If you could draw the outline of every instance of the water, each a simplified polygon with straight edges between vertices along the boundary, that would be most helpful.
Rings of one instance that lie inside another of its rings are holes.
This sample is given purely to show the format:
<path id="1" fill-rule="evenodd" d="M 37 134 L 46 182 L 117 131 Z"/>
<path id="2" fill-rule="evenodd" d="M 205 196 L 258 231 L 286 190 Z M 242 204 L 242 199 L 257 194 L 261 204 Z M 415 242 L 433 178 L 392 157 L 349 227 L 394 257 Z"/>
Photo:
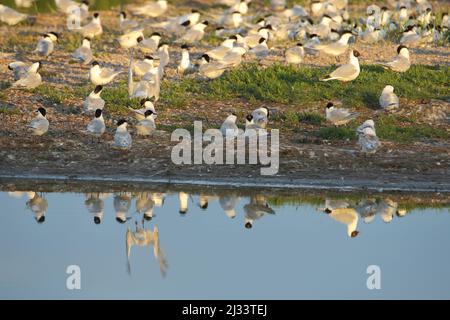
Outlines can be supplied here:
<path id="1" fill-rule="evenodd" d="M 98 298 L 195 299 L 283 299 L 338 298 L 377 299 L 450 298 L 450 259 L 447 247 L 450 243 L 450 219 L 447 195 L 355 195 L 350 193 L 333 195 L 299 193 L 287 194 L 234 190 L 230 192 L 209 189 L 192 191 L 188 188 L 180 195 L 179 190 L 166 191 L 164 195 L 140 190 L 105 193 L 0 193 L 0 298 L 60 298 L 65 299 Z M 344 201 L 359 211 L 348 210 L 339 218 L 319 210 L 325 206 L 325 197 L 339 201 L 328 205 L 336 207 L 342 206 Z M 80 266 L 81 290 L 68 290 L 66 284 L 69 275 L 65 272 L 70 265 Z M 372 265 L 379 266 L 381 290 L 367 288 L 367 268 Z M 144 240 L 144 236 L 149 237 L 147 245 L 140 246 L 132 243 Z M 355 229 L 361 233 L 352 239 L 348 234 Z M 423 204 L 432 202 L 440 204 L 435 209 Z M 127 260 L 127 238 L 131 245 L 130 256 Z M 127 222 L 119 223 L 116 218 L 125 218 Z M 210 196 L 198 197 L 199 191 Z M 155 245 L 157 227 L 159 244 Z M 255 215 L 255 209 L 266 214 Z M 249 221 L 253 228 L 244 227 Z"/>

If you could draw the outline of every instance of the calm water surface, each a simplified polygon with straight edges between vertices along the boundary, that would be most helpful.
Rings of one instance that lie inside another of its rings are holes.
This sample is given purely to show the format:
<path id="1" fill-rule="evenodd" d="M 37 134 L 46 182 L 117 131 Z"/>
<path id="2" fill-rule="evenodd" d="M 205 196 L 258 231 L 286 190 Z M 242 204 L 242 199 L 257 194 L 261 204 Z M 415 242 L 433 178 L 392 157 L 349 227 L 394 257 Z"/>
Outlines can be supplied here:
<path id="1" fill-rule="evenodd" d="M 450 243 L 450 217 L 448 207 L 430 208 L 397 201 L 396 197 L 355 197 L 349 194 L 335 198 L 314 197 L 298 199 L 294 195 L 285 200 L 274 195 L 242 195 L 238 192 L 217 194 L 210 190 L 201 195 L 184 192 L 159 193 L 153 192 L 79 193 L 0 192 L 0 298 L 52 298 L 75 299 L 83 298 L 210 299 L 255 299 L 352 298 L 363 299 L 394 298 L 450 298 L 450 257 L 447 247 Z M 75 264 L 81 269 L 81 290 L 68 290 L 66 268 Z M 367 285 L 367 267 L 377 265 L 381 272 L 381 290 L 368 290 Z M 326 207 L 333 210 L 328 214 L 322 210 Z"/>

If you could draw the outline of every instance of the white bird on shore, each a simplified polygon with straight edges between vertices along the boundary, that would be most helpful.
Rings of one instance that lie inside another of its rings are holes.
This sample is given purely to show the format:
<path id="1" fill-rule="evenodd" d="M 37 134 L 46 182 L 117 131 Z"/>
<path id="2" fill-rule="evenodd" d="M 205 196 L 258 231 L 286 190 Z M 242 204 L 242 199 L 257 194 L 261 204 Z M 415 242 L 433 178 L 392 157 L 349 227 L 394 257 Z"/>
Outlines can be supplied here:
<path id="1" fill-rule="evenodd" d="M 137 28 L 132 30 L 131 30 L 124 34 L 119 37 L 118 40 L 119 43 L 122 48 L 127 49 L 137 46 L 137 45 L 142 43 L 142 41 L 137 40 L 143 38 L 143 34 L 144 28 Z"/>
<path id="2" fill-rule="evenodd" d="M 395 109 L 399 107 L 399 100 L 398 96 L 394 93 L 394 87 L 390 85 L 387 85 L 383 90 L 379 99 L 379 103 L 381 108 L 385 110 L 390 110 Z"/>
<path id="3" fill-rule="evenodd" d="M 14 2 L 17 7 L 30 8 L 33 4 L 34 1 L 37 1 L 35 0 L 15 0 Z"/>
<path id="4" fill-rule="evenodd" d="M 330 55 L 336 57 L 345 53 L 349 47 L 348 43 L 349 39 L 354 35 L 350 32 L 348 31 L 343 33 L 338 41 L 327 44 L 319 44 L 313 47 L 317 50 L 328 55 Z"/>
<path id="5" fill-rule="evenodd" d="M 214 79 L 219 77 L 224 73 L 227 68 L 226 66 L 221 63 L 217 62 L 211 61 L 209 56 L 207 54 L 203 54 L 201 58 L 200 66 L 199 67 L 199 71 L 201 75 L 210 79 Z"/>
<path id="6" fill-rule="evenodd" d="M 160 80 L 161 80 L 164 73 L 164 69 L 168 64 L 170 61 L 169 47 L 168 44 L 164 43 L 160 43 L 158 46 L 158 49 L 156 53 L 157 59 L 158 57 L 160 61 L 159 68 L 160 68 L 159 72 L 160 76 Z"/>
<path id="7" fill-rule="evenodd" d="M 347 227 L 347 232 L 348 236 L 352 238 L 356 237 L 359 233 L 359 231 L 357 231 L 357 226 L 359 218 L 358 214 L 355 209 L 351 208 L 339 208 L 332 210 L 328 208 L 325 211 L 330 217 L 337 221 L 346 225 Z"/>
<path id="8" fill-rule="evenodd" d="M 266 107 L 261 107 L 254 110 L 253 110 L 252 114 L 254 123 L 260 128 L 266 128 L 268 121 L 269 113 L 269 109 Z"/>
<path id="9" fill-rule="evenodd" d="M 145 119 L 145 112 L 150 110 L 151 112 L 152 110 L 153 118 L 156 118 L 156 113 L 154 105 L 150 100 L 151 99 L 142 99 L 140 103 L 143 108 L 137 109 L 130 108 L 128 109 L 134 113 L 134 117 L 139 121 L 141 121 Z"/>
<path id="10" fill-rule="evenodd" d="M 36 111 L 37 114 L 35 118 L 27 125 L 27 127 L 31 132 L 31 134 L 36 136 L 40 136 L 44 134 L 48 131 L 49 127 L 49 122 L 47 118 L 46 117 L 46 109 L 41 107 Z"/>
<path id="11" fill-rule="evenodd" d="M 328 15 L 324 15 L 321 20 L 319 24 L 312 25 L 307 28 L 310 34 L 314 34 L 318 36 L 322 39 L 326 39 L 329 35 L 331 30 L 330 23 L 332 22 L 332 18 Z"/>
<path id="12" fill-rule="evenodd" d="M 76 2 L 71 2 L 75 4 L 69 6 L 66 10 L 65 12 L 67 15 L 67 21 L 68 25 L 75 23 L 80 23 L 86 20 L 89 16 L 89 1 L 85 0 L 84 0 L 80 3 Z"/>
<path id="13" fill-rule="evenodd" d="M 48 56 L 53 52 L 54 48 L 54 43 L 58 41 L 58 34 L 54 32 L 50 32 L 43 35 L 39 40 L 37 44 L 37 46 L 34 52 L 42 56 Z"/>
<path id="14" fill-rule="evenodd" d="M 138 81 L 133 81 L 133 61 L 131 61 L 130 66 L 128 72 L 128 93 L 130 99 L 139 98 L 144 99 L 152 97 L 155 97 L 155 102 L 159 96 L 160 85 L 159 76 L 159 67 L 155 67 L 151 69 L 143 76 L 142 80 Z"/>
<path id="15" fill-rule="evenodd" d="M 180 41 L 188 43 L 193 43 L 198 42 L 203 38 L 205 34 L 205 30 L 208 25 L 208 21 L 204 20 L 204 21 L 198 23 L 189 28 L 186 32 L 180 39 Z"/>
<path id="16" fill-rule="evenodd" d="M 175 17 L 172 17 L 165 21 L 151 24 L 150 27 L 160 29 L 164 29 L 166 32 L 174 34 L 179 34 L 188 26 L 192 26 L 198 23 L 200 18 L 200 13 L 198 10 L 192 9 L 190 13 Z"/>
<path id="17" fill-rule="evenodd" d="M 223 58 L 218 61 L 222 66 L 225 66 L 229 68 L 234 67 L 236 67 L 242 63 L 243 56 L 248 52 L 245 48 L 238 46 L 234 46 L 231 50 L 227 52 Z"/>
<path id="18" fill-rule="evenodd" d="M 120 119 L 117 123 L 117 128 L 114 137 L 113 147 L 119 149 L 124 150 L 128 150 L 131 148 L 132 144 L 132 138 L 130 134 L 127 129 L 127 121 L 124 119 Z"/>
<path id="19" fill-rule="evenodd" d="M 375 153 L 381 144 L 376 134 L 374 121 L 370 119 L 365 121 L 362 125 L 357 128 L 358 142 L 362 152 L 369 154 Z"/>
<path id="20" fill-rule="evenodd" d="M 140 15 L 149 17 L 153 18 L 158 17 L 164 14 L 166 11 L 168 7 L 168 2 L 165 0 L 159 0 L 155 2 L 154 1 L 150 1 L 142 5 L 134 5 L 129 7 L 129 10 L 135 15 Z"/>
<path id="21" fill-rule="evenodd" d="M 131 64 L 132 69 L 134 74 L 139 77 L 143 76 L 154 68 L 154 58 L 151 56 L 147 55 L 141 60 L 133 60 Z"/>
<path id="22" fill-rule="evenodd" d="M 15 61 L 8 64 L 8 69 L 12 71 L 13 73 L 14 81 L 16 81 L 26 76 L 28 69 L 30 66 L 25 63 L 21 61 Z"/>
<path id="23" fill-rule="evenodd" d="M 286 0 L 270 0 L 270 3 L 272 10 L 276 11 L 280 11 L 285 9 L 287 6 Z"/>
<path id="24" fill-rule="evenodd" d="M 100 95 L 103 89 L 102 85 L 97 85 L 93 91 L 86 98 L 83 103 L 83 112 L 86 113 L 90 113 L 94 112 L 98 109 L 103 109 L 105 104 L 105 102 L 101 97 Z"/>
<path id="25" fill-rule="evenodd" d="M 285 51 L 285 58 L 287 63 L 289 64 L 300 65 L 303 61 L 305 53 L 305 51 L 302 43 L 297 43 L 297 45 L 293 47 L 289 48 Z"/>
<path id="26" fill-rule="evenodd" d="M 270 30 L 273 30 L 272 26 L 269 24 L 258 29 L 257 33 L 253 34 L 250 34 L 244 37 L 242 40 L 246 48 L 253 48 L 259 45 L 260 43 L 260 39 L 262 38 L 269 39 L 270 35 Z"/>
<path id="27" fill-rule="evenodd" d="M 156 129 L 154 114 L 152 110 L 146 110 L 144 114 L 145 119 L 141 120 L 136 126 L 137 132 L 138 135 L 147 136 L 152 134 Z"/>
<path id="28" fill-rule="evenodd" d="M 181 54 L 181 59 L 179 64 L 177 67 L 177 71 L 179 74 L 183 74 L 192 70 L 193 68 L 193 66 L 190 60 L 189 49 L 187 45 L 182 45 L 181 47 L 182 51 Z"/>
<path id="29" fill-rule="evenodd" d="M 394 59 L 393 61 L 385 63 L 378 63 L 385 68 L 389 69 L 396 72 L 405 72 L 409 69 L 411 65 L 410 60 L 408 48 L 402 45 L 400 45 L 397 49 L 397 54 L 398 54 Z"/>
<path id="30" fill-rule="evenodd" d="M 254 117 L 250 114 L 246 116 L 245 127 L 244 136 L 247 137 L 254 137 L 262 134 L 261 127 L 257 124 L 254 121 Z"/>
<path id="31" fill-rule="evenodd" d="M 68 13 L 72 10 L 71 9 L 79 6 L 79 3 L 71 0 L 54 0 L 55 2 L 55 4 L 58 10 L 59 11 L 63 13 Z"/>
<path id="32" fill-rule="evenodd" d="M 145 40 L 143 36 L 137 38 L 138 46 L 139 49 L 146 53 L 154 53 L 158 48 L 161 39 L 161 35 L 157 32 L 153 32 L 150 37 L 146 39 Z"/>
<path id="33" fill-rule="evenodd" d="M 91 42 L 89 38 L 84 38 L 80 47 L 76 49 L 72 56 L 74 59 L 84 63 L 84 64 L 88 64 L 92 61 L 93 57 L 92 51 L 91 48 Z"/>
<path id="34" fill-rule="evenodd" d="M 26 69 L 26 73 L 23 69 L 18 70 L 18 76 L 20 76 L 20 78 L 15 82 L 12 85 L 13 88 L 18 88 L 33 89 L 37 87 L 42 83 L 42 79 L 40 74 L 38 72 L 41 67 L 41 62 L 36 62 Z"/>
<path id="35" fill-rule="evenodd" d="M 234 114 L 230 114 L 225 120 L 222 124 L 220 128 L 220 130 L 222 134 L 225 138 L 232 138 L 237 137 L 239 132 L 238 128 L 236 124 L 237 116 Z"/>
<path id="36" fill-rule="evenodd" d="M 96 137 L 100 137 L 105 131 L 106 128 L 102 113 L 102 109 L 97 109 L 95 112 L 94 119 L 92 119 L 90 123 L 87 126 L 87 132 L 91 134 Z"/>
<path id="37" fill-rule="evenodd" d="M 385 29 L 375 28 L 369 25 L 364 32 L 360 33 L 360 36 L 361 42 L 369 44 L 373 44 L 384 39 L 386 37 L 386 33 Z"/>
<path id="38" fill-rule="evenodd" d="M 355 119 L 359 116 L 359 113 L 355 112 L 351 112 L 347 109 L 341 108 L 336 108 L 332 102 L 329 102 L 326 107 L 326 119 L 330 122 L 334 124 L 335 126 L 344 125 L 349 122 Z"/>
<path id="39" fill-rule="evenodd" d="M 240 26 L 243 21 L 242 14 L 238 11 L 235 11 L 231 12 L 226 12 L 219 18 L 218 23 L 221 26 L 223 26 L 227 28 L 237 28 Z"/>
<path id="40" fill-rule="evenodd" d="M 112 69 L 108 68 L 102 68 L 97 61 L 93 61 L 95 62 L 92 62 L 92 66 L 90 69 L 89 74 L 89 78 L 91 82 L 95 85 L 105 85 L 113 81 L 113 80 L 117 75 L 121 73 L 120 71 L 116 71 Z"/>
<path id="41" fill-rule="evenodd" d="M 345 82 L 355 80 L 358 76 L 360 72 L 360 67 L 358 59 L 359 55 L 360 56 L 359 52 L 355 50 L 351 50 L 349 57 L 349 62 L 339 67 L 325 78 L 320 80 L 323 81 L 337 80 Z"/>
<path id="42" fill-rule="evenodd" d="M 94 13 L 91 22 L 80 28 L 79 31 L 83 36 L 91 39 L 97 36 L 100 36 L 103 32 L 103 30 L 101 22 L 99 13 Z"/>
<path id="43" fill-rule="evenodd" d="M 237 40 L 237 36 L 233 35 L 223 41 L 219 46 L 206 52 L 206 53 L 209 57 L 213 59 L 218 60 L 222 59 L 233 47 L 234 44 Z"/>
<path id="44" fill-rule="evenodd" d="M 19 12 L 11 8 L 4 5 L 0 4 L 0 21 L 5 23 L 11 26 L 15 25 L 26 19 L 27 19 L 27 15 Z"/>
<path id="45" fill-rule="evenodd" d="M 128 30 L 134 29 L 139 27 L 139 22 L 134 20 L 128 19 L 127 16 L 126 12 L 122 11 L 119 16 L 119 23 L 120 29 L 125 30 L 125 31 Z"/>
<path id="46" fill-rule="evenodd" d="M 249 50 L 249 54 L 251 54 L 257 57 L 258 58 L 262 58 L 266 57 L 269 53 L 269 49 L 267 43 L 267 39 L 262 37 L 261 37 L 258 45 Z"/>
<path id="47" fill-rule="evenodd" d="M 403 33 L 401 38 L 400 40 L 400 44 L 407 46 L 412 46 L 416 45 L 421 44 L 422 40 L 422 39 L 421 35 L 417 34 L 415 30 L 415 26 L 409 26 Z"/>

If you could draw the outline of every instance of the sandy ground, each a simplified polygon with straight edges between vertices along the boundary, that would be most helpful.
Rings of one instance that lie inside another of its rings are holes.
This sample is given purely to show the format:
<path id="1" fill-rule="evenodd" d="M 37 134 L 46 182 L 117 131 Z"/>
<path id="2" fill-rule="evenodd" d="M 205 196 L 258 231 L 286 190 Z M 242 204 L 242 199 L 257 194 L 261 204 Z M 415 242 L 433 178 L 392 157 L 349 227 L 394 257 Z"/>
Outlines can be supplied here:
<path id="1" fill-rule="evenodd" d="M 149 139 L 135 138 L 132 150 L 125 153 L 111 148 L 111 142 L 114 132 L 114 121 L 111 117 L 107 122 L 108 131 L 99 144 L 81 132 L 91 119 L 79 113 L 84 97 L 65 105 L 57 105 L 29 92 L 6 89 L 1 92 L 2 103 L 16 108 L 19 112 L 12 114 L 0 114 L 0 177 L 57 175 L 61 178 L 73 179 L 91 177 L 117 177 L 121 179 L 160 179 L 173 182 L 187 180 L 218 181 L 222 183 L 281 184 L 340 187 L 353 186 L 359 188 L 391 188 L 450 191 L 450 142 L 439 140 L 418 141 L 410 144 L 397 144 L 385 141 L 377 154 L 369 157 L 359 154 L 354 141 L 331 142 L 310 137 L 307 132 L 280 132 L 281 140 L 279 173 L 274 176 L 261 176 L 259 165 L 190 165 L 178 166 L 169 161 L 172 145 L 169 132 L 161 132 Z M 0 27 L 0 41 L 6 41 L 12 34 L 30 40 L 0 54 L 0 75 L 4 82 L 12 80 L 7 68 L 8 63 L 17 59 L 33 60 L 37 58 L 25 54 L 34 48 L 38 35 L 44 31 L 56 30 L 64 34 L 64 20 L 60 17 L 41 15 L 34 26 L 22 26 L 15 28 Z M 161 103 L 156 109 L 161 110 L 158 122 L 165 125 L 176 125 L 179 118 L 191 123 L 195 120 L 204 120 L 212 126 L 217 126 L 231 109 L 249 113 L 255 105 L 245 101 L 228 101 L 215 104 L 202 103 L 179 109 Z M 85 85 L 87 81 L 88 66 L 67 63 L 71 54 L 58 48 L 45 63 L 44 81 L 56 85 Z M 107 35 L 98 44 L 102 49 L 99 60 L 114 68 L 126 70 L 129 61 L 123 57 L 127 54 L 113 39 L 118 35 L 116 12 L 101 12 Z M 412 63 L 430 65 L 450 65 L 450 47 L 411 49 Z M 358 43 L 354 46 L 362 53 L 361 63 L 372 63 L 376 61 L 391 59 L 395 53 L 396 44 L 388 42 L 371 46 Z M 24 129 L 33 116 L 32 111 L 43 105 L 48 111 L 51 129 L 44 137 L 29 137 Z M 427 122 L 434 124 L 433 116 L 429 120 L 425 115 L 449 111 L 450 102 L 430 100 L 418 103 Z M 180 56 L 178 49 L 173 49 L 167 75 L 170 80 L 176 80 L 176 66 Z M 322 56 L 305 59 L 305 65 L 320 66 L 335 63 L 334 58 Z M 265 63 L 281 61 L 284 49 L 274 44 L 274 53 Z M 212 45 L 204 43 L 192 49 L 192 57 L 198 57 Z M 413 106 L 406 104 L 403 113 L 418 105 L 415 101 Z M 323 107 L 311 105 L 305 109 L 313 111 Z M 449 126 L 440 119 L 435 125 Z M 271 108 L 282 110 L 283 106 L 275 106 Z M 118 80 L 125 79 L 125 71 Z M 187 114 L 186 109 L 196 111 Z"/>

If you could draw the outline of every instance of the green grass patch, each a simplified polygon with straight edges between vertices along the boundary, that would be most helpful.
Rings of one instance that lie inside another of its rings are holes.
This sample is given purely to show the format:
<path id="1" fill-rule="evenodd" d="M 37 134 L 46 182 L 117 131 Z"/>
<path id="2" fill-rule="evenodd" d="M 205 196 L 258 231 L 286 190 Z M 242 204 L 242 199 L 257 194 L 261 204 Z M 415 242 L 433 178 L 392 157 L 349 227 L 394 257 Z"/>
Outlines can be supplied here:
<path id="1" fill-rule="evenodd" d="M 166 80 L 162 82 L 160 100 L 166 105 L 170 107 L 176 108 L 180 108 L 184 106 L 196 96 L 201 94 L 206 91 L 204 87 L 205 83 L 200 81 L 188 78 L 181 79 L 183 80 L 170 81 Z"/>
<path id="2" fill-rule="evenodd" d="M 356 127 L 322 127 L 324 128 L 320 128 L 317 132 L 317 136 L 323 139 L 330 140 L 339 140 L 354 139 L 356 136 L 356 132 L 355 134 Z"/>
<path id="3" fill-rule="evenodd" d="M 442 128 L 426 125 L 420 125 L 412 123 L 409 119 L 405 119 L 402 117 L 397 117 L 390 115 L 383 115 L 375 119 L 375 126 L 377 134 L 380 139 L 393 141 L 399 143 L 406 143 L 423 139 L 450 139 L 450 133 Z M 356 129 L 358 124 L 355 120 L 346 126 L 338 127 L 324 127 L 319 129 L 316 133 L 317 136 L 323 139 L 330 140 L 337 140 L 356 139 Z"/>
<path id="4" fill-rule="evenodd" d="M 77 33 L 70 32 L 65 32 L 65 33 L 61 35 L 61 38 L 57 47 L 67 52 L 73 52 L 80 46 L 82 42 L 82 38 L 81 34 Z"/>
<path id="5" fill-rule="evenodd" d="M 409 142 L 413 140 L 424 139 L 446 139 L 450 138 L 450 134 L 444 129 L 431 126 L 421 125 L 412 125 L 404 126 L 404 123 L 399 123 L 398 119 L 396 119 L 392 116 L 383 116 L 378 119 L 376 123 L 376 127 L 377 135 L 382 139 L 384 139 L 399 142 Z"/>
<path id="6" fill-rule="evenodd" d="M 303 112 L 305 113 L 301 113 L 297 114 L 298 120 L 300 122 L 315 125 L 319 125 L 323 123 L 326 119 L 321 115 L 317 113 L 307 112 Z"/>
<path id="7" fill-rule="evenodd" d="M 449 98 L 448 84 L 450 80 L 450 70 L 449 66 L 436 67 L 417 65 L 412 66 L 408 72 L 401 74 L 388 71 L 376 65 L 363 65 L 360 76 L 354 81 L 347 83 L 342 83 L 337 81 L 321 82 L 317 81 L 335 68 L 335 66 L 328 68 L 295 67 L 276 64 L 264 69 L 260 68 L 255 64 L 249 64 L 238 69 L 227 72 L 220 78 L 207 83 L 202 93 L 205 97 L 220 100 L 236 98 L 242 98 L 252 101 L 275 102 L 279 103 L 299 105 L 313 102 L 339 99 L 343 101 L 346 106 L 353 107 L 367 106 L 377 109 L 379 96 L 383 88 L 389 84 L 395 86 L 395 91 L 400 98 L 417 99 L 428 99 L 432 98 L 445 100 Z"/>
<path id="8" fill-rule="evenodd" d="M 11 115 L 15 114 L 19 114 L 21 112 L 18 109 L 7 105 L 4 105 L 0 103 L 0 114 Z"/>
<path id="9" fill-rule="evenodd" d="M 55 104 L 70 104 L 70 101 L 76 100 L 83 101 L 96 86 L 89 84 L 83 86 L 63 87 L 48 84 L 44 84 L 33 90 L 33 92 L 43 97 L 47 102 Z M 104 87 L 101 96 L 105 101 L 105 108 L 107 112 L 115 114 L 127 114 L 127 107 L 136 108 L 140 106 L 139 99 L 130 100 L 128 97 L 128 93 L 126 83 L 123 81 L 115 87 Z"/>

